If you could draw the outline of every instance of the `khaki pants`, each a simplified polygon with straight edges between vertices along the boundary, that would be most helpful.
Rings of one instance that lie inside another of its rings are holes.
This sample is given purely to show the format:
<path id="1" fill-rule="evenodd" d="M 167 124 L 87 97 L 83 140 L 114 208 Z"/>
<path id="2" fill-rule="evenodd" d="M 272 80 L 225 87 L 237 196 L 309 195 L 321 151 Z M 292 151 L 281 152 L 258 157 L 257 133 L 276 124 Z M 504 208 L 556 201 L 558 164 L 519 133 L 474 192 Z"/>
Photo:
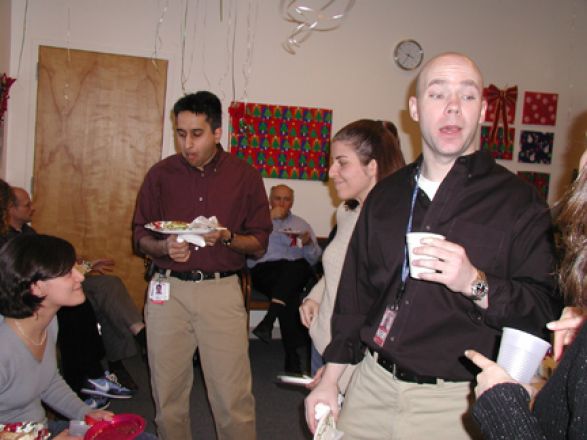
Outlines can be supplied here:
<path id="1" fill-rule="evenodd" d="M 156 410 L 156 421 L 159 438 L 166 440 L 191 440 L 190 405 L 189 398 L 193 383 L 193 353 L 199 347 L 200 358 L 218 438 L 222 440 L 244 440 L 255 439 L 255 411 L 248 351 L 247 318 L 237 275 L 199 282 L 185 281 L 170 277 L 170 300 L 163 304 L 152 304 L 148 298 L 145 311 L 148 351 L 152 387 Z"/>
<path id="2" fill-rule="evenodd" d="M 371 439 L 416 440 L 444 439 L 456 440 L 482 439 L 481 435 L 469 413 L 470 399 L 472 391 L 470 382 L 442 382 L 437 385 L 408 383 L 399 380 L 377 363 L 371 354 L 368 353 L 355 371 L 346 394 L 342 410 L 337 427 L 345 433 L 344 440 L 367 440 Z"/>

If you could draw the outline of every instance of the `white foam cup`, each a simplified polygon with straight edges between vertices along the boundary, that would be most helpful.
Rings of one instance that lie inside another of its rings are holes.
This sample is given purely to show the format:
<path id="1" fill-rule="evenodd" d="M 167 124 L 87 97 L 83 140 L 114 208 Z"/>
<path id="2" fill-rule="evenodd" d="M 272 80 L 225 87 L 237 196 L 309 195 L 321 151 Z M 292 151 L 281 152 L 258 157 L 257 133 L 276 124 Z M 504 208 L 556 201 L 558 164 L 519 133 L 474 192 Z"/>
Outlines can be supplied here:
<path id="1" fill-rule="evenodd" d="M 69 433 L 71 436 L 78 437 L 83 437 L 88 430 L 90 426 L 85 423 L 84 421 L 76 420 L 70 420 L 69 425 Z"/>
<path id="2" fill-rule="evenodd" d="M 413 254 L 413 249 L 422 246 L 421 240 L 426 238 L 445 239 L 443 235 L 425 232 L 411 232 L 406 234 L 406 242 L 408 247 L 408 251 L 410 275 L 413 278 L 420 279 L 420 274 L 425 273 L 434 273 L 435 270 L 423 267 L 413 266 L 412 263 L 415 260 L 424 260 L 428 259 L 435 260 L 435 257 L 428 256 L 421 254 Z"/>
<path id="3" fill-rule="evenodd" d="M 536 336 L 513 328 L 505 327 L 504 328 L 497 360 L 497 364 L 504 368 L 512 378 L 521 383 L 526 384 L 530 383 L 546 353 L 551 346 L 551 344 Z"/>

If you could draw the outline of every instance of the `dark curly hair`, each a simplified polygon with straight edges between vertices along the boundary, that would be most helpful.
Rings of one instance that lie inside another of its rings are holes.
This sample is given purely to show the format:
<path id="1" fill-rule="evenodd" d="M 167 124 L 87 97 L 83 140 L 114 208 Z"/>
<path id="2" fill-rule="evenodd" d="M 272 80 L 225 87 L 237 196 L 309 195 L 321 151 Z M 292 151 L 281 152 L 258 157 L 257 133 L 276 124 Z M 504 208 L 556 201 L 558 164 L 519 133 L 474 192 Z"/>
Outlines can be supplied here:
<path id="1" fill-rule="evenodd" d="M 0 314 L 11 318 L 20 319 L 32 316 L 38 309 L 43 299 L 34 295 L 31 290 L 32 285 L 36 282 L 64 276 L 71 271 L 76 261 L 76 255 L 73 246 L 68 242 L 60 238 L 46 235 L 27 234 L 18 236 L 10 240 L 0 248 Z"/>

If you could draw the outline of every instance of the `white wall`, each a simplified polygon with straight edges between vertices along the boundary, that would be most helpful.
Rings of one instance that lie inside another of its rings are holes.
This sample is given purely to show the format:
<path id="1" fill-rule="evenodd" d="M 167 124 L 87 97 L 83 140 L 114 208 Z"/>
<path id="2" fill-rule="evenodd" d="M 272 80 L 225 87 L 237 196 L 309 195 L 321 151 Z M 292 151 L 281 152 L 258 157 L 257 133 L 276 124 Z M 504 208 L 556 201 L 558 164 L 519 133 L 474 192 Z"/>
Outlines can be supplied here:
<path id="1" fill-rule="evenodd" d="M 10 60 L 9 61 L 10 53 L 10 33 L 11 29 L 10 22 L 10 16 L 11 6 L 9 0 L 0 0 L 0 41 L 4 42 L 0 46 L 0 74 L 8 71 Z"/>
<path id="2" fill-rule="evenodd" d="M 10 32 L 11 28 L 10 23 L 10 15 L 11 6 L 9 0 L 0 0 L 0 75 L 3 73 L 9 72 L 10 60 Z M 4 128 L 4 123 L 0 127 L 0 165 L 5 163 L 5 157 L 6 131 Z"/>
<path id="3" fill-rule="evenodd" d="M 250 77 L 246 89 L 248 101 L 254 102 L 334 108 L 333 131 L 351 121 L 363 117 L 391 120 L 399 124 L 404 154 L 411 161 L 420 147 L 416 126 L 410 122 L 405 109 L 414 74 L 401 71 L 393 63 L 391 54 L 396 43 L 403 38 L 415 38 L 423 45 L 427 58 L 447 50 L 464 52 L 476 59 L 488 82 L 501 87 L 518 85 L 520 91 L 516 119 L 516 137 L 519 136 L 523 90 L 560 93 L 553 164 L 549 166 L 520 164 L 516 160 L 503 162 L 509 169 L 551 172 L 550 202 L 557 198 L 585 144 L 584 134 L 587 129 L 587 60 L 583 46 L 587 38 L 587 2 L 583 0 L 492 0 L 358 0 L 340 28 L 333 31 L 314 33 L 292 56 L 280 46 L 295 26 L 283 19 L 277 0 L 188 0 L 188 7 L 185 53 L 186 91 L 208 89 L 220 95 L 225 107 L 233 98 L 242 99 L 245 85 L 243 70 L 248 50 L 253 49 Z M 154 50 L 157 23 L 161 17 L 159 57 L 169 59 L 167 103 L 169 109 L 181 93 L 182 30 L 186 1 L 175 0 L 29 0 L 25 44 L 19 78 L 12 90 L 7 121 L 7 156 L 0 171 L 10 183 L 28 187 L 33 167 L 36 83 L 34 71 L 39 44 L 150 57 Z M 294 211 L 308 220 L 320 236 L 328 233 L 336 203 L 328 186 L 323 183 L 287 180 L 297 193 Z M 22 35 L 25 0 L 11 0 L 11 33 L 8 42 L 3 38 L 0 45 L 10 44 L 10 75 L 16 76 Z M 233 97 L 230 64 L 230 32 L 237 16 L 234 75 L 237 93 Z M 163 151 L 165 156 L 174 152 L 170 121 L 166 120 Z M 256 6 L 255 26 L 246 25 L 250 6 Z M 298 4 L 315 5 L 315 0 L 299 0 Z M 344 7 L 348 0 L 336 0 L 335 5 Z M 276 183 L 275 179 L 266 179 L 267 188 Z M 224 21 L 219 20 L 221 3 L 224 10 Z"/>

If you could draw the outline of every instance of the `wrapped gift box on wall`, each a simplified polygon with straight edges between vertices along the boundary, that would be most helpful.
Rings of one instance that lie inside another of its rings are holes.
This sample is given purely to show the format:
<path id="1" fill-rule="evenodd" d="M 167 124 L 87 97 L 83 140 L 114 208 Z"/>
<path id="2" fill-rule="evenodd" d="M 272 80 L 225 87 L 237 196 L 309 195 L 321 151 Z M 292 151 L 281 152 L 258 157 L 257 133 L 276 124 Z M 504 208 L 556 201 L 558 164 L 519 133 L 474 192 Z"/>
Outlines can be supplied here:
<path id="1" fill-rule="evenodd" d="M 520 171 L 516 174 L 524 180 L 536 187 L 540 194 L 547 200 L 548 197 L 550 174 L 546 173 L 535 172 L 525 171 Z"/>
<path id="2" fill-rule="evenodd" d="M 556 125 L 556 118 L 558 98 L 558 94 L 553 93 L 531 92 L 525 92 L 523 110 L 522 121 L 524 124 L 537 125 Z"/>
<path id="3" fill-rule="evenodd" d="M 494 159 L 512 160 L 513 156 L 513 143 L 511 140 L 508 145 L 504 139 L 503 135 L 504 131 L 502 127 L 499 127 L 497 133 L 497 140 L 491 139 L 491 127 L 486 126 L 482 126 L 480 131 L 481 143 L 481 150 L 489 151 Z M 509 135 L 509 139 L 514 139 L 515 133 L 515 128 L 508 128 Z"/>
<path id="4" fill-rule="evenodd" d="M 233 102 L 229 108 L 230 122 L 230 152 L 239 157 L 258 169 L 263 177 L 315 180 L 327 181 L 329 160 L 332 110 L 325 109 L 253 103 Z"/>
<path id="5" fill-rule="evenodd" d="M 550 133 L 522 130 L 520 137 L 520 150 L 518 158 L 519 162 L 528 163 L 551 164 L 554 139 L 554 133 Z"/>

